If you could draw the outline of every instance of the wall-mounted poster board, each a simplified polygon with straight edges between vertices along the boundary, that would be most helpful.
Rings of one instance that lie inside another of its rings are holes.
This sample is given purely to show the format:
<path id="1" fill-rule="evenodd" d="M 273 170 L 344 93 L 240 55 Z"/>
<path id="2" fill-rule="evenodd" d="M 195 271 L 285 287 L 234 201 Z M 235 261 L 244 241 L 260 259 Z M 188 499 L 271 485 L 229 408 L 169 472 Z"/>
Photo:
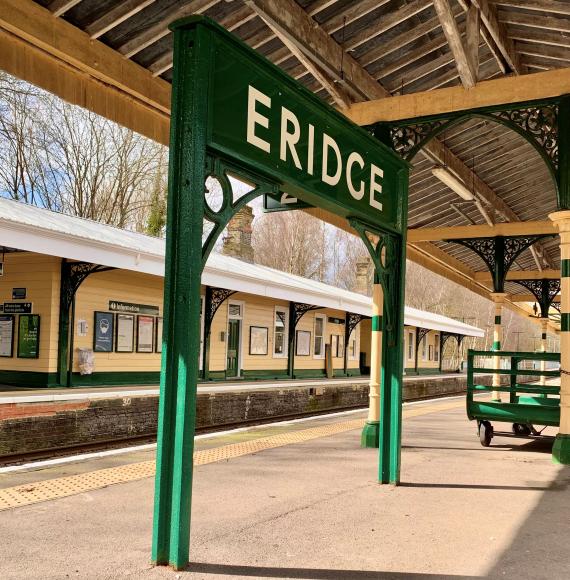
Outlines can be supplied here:
<path id="1" fill-rule="evenodd" d="M 163 324 L 163 317 L 157 317 L 155 326 L 156 330 L 155 347 L 155 353 L 162 353 L 162 346 Z"/>
<path id="2" fill-rule="evenodd" d="M 311 332 L 301 330 L 297 330 L 296 335 L 296 356 L 309 356 L 310 352 Z"/>
<path id="3" fill-rule="evenodd" d="M 40 316 L 36 314 L 23 314 L 19 316 L 18 327 L 18 343 L 17 354 L 18 358 L 39 358 Z"/>
<path id="4" fill-rule="evenodd" d="M 129 353 L 134 351 L 134 316 L 129 314 L 117 314 L 116 319 L 116 325 L 117 329 L 116 334 L 116 346 L 115 351 L 118 352 Z"/>
<path id="5" fill-rule="evenodd" d="M 13 357 L 14 328 L 14 317 L 9 315 L 2 315 L 0 318 L 0 357 Z"/>
<path id="6" fill-rule="evenodd" d="M 250 326 L 250 334 L 249 355 L 268 355 L 268 327 Z"/>
<path id="7" fill-rule="evenodd" d="M 145 316 L 139 315 L 137 318 L 137 352 L 144 353 L 153 353 L 154 324 L 154 318 L 150 316 Z"/>
<path id="8" fill-rule="evenodd" d="M 94 313 L 94 344 L 93 346 L 94 352 L 112 352 L 114 344 L 114 317 L 113 313 L 96 311 Z"/>

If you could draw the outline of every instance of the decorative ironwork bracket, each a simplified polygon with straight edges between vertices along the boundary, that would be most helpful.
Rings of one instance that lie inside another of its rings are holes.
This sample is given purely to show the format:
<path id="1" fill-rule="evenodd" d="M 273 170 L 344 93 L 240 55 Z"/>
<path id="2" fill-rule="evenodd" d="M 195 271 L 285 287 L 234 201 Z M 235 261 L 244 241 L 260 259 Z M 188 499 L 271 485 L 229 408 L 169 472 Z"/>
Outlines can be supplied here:
<path id="1" fill-rule="evenodd" d="M 205 306 L 204 321 L 206 330 L 210 328 L 214 317 L 217 311 L 224 301 L 228 299 L 232 295 L 236 293 L 236 291 L 214 287 L 208 286 L 206 289 Z"/>
<path id="2" fill-rule="evenodd" d="M 460 347 L 465 337 L 462 335 L 458 333 L 454 333 L 443 331 L 442 331 L 440 337 L 441 335 L 441 351 L 440 356 L 442 356 L 443 349 L 446 343 L 449 338 L 453 338 L 457 341 L 458 347 Z"/>
<path id="3" fill-rule="evenodd" d="M 291 305 L 293 309 L 294 318 L 293 325 L 293 329 L 297 328 L 297 325 L 303 316 L 309 311 L 321 309 L 322 307 L 310 305 L 305 303 L 292 302 Z"/>
<path id="4" fill-rule="evenodd" d="M 534 280 L 528 279 L 526 280 L 517 280 L 516 283 L 526 288 L 532 293 L 540 307 L 541 315 L 542 318 L 548 318 L 550 307 L 554 305 L 554 299 L 561 289 L 561 283 L 560 279 L 544 279 Z"/>
<path id="5" fill-rule="evenodd" d="M 74 297 L 80 286 L 87 277 L 94 273 L 113 270 L 116 268 L 97 265 L 87 262 L 69 262 L 65 259 L 62 263 L 61 286 L 61 308 L 66 311 L 70 309 Z"/>
<path id="6" fill-rule="evenodd" d="M 421 327 L 418 327 L 416 333 L 416 353 L 420 344 L 426 335 L 429 333 L 430 329 L 425 328 Z"/>
<path id="7" fill-rule="evenodd" d="M 538 240 L 552 236 L 548 235 L 523 236 L 509 237 L 498 236 L 490 238 L 451 239 L 446 242 L 459 244 L 473 251 L 483 260 L 492 276 L 493 280 L 493 292 L 498 293 L 503 293 L 507 273 L 520 254 L 527 249 Z"/>
<path id="8" fill-rule="evenodd" d="M 346 339 L 348 340 L 356 327 L 361 321 L 366 319 L 370 319 L 369 316 L 353 313 L 347 313 L 346 326 Z"/>

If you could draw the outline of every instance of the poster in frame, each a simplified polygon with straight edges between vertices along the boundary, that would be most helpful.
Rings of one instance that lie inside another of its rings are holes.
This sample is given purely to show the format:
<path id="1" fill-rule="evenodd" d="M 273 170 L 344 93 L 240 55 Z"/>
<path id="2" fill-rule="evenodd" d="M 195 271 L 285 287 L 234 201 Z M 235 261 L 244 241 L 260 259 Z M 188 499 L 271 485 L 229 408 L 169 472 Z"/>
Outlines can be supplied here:
<path id="1" fill-rule="evenodd" d="M 17 358 L 28 358 L 35 359 L 39 358 L 40 324 L 40 315 L 36 314 L 20 314 L 18 321 L 18 327 Z"/>
<path id="2" fill-rule="evenodd" d="M 302 330 L 296 330 L 296 356 L 309 356 L 310 354 L 311 332 Z"/>
<path id="3" fill-rule="evenodd" d="M 0 315 L 0 357 L 10 358 L 13 357 L 14 337 L 15 320 L 13 315 Z"/>
<path id="4" fill-rule="evenodd" d="M 95 352 L 113 352 L 114 342 L 114 317 L 113 313 L 100 311 L 94 311 L 93 351 Z"/>
<path id="5" fill-rule="evenodd" d="M 269 330 L 268 327 L 250 326 L 249 355 L 268 355 L 268 334 Z"/>
<path id="6" fill-rule="evenodd" d="M 120 313 L 116 315 L 116 331 L 115 352 L 120 353 L 132 353 L 134 350 L 134 323 L 135 319 L 134 315 Z"/>
<path id="7" fill-rule="evenodd" d="M 136 349 L 138 353 L 153 353 L 154 325 L 154 317 L 145 315 L 139 315 L 137 318 L 137 347 Z"/>
<path id="8" fill-rule="evenodd" d="M 163 317 L 157 317 L 155 325 L 155 353 L 162 353 L 162 346 L 163 324 Z"/>

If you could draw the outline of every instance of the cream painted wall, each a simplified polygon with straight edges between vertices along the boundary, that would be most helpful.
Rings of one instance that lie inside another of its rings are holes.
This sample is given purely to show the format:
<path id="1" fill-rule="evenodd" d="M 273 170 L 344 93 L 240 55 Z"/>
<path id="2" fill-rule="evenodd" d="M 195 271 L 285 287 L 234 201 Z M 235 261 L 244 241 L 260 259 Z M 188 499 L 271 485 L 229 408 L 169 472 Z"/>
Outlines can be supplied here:
<path id="1" fill-rule="evenodd" d="M 92 274 L 81 285 L 76 295 L 74 352 L 74 372 L 79 372 L 77 350 L 81 347 L 93 348 L 94 316 L 95 311 L 109 311 L 109 300 L 159 306 L 159 316 L 163 314 L 162 304 L 163 296 L 163 279 L 159 277 L 140 273 L 117 270 L 105 272 Z M 95 352 L 95 372 L 111 372 L 124 371 L 141 372 L 156 371 L 160 369 L 160 354 L 155 352 L 151 353 L 136 353 L 136 316 L 135 321 L 134 353 L 119 353 L 115 352 L 107 353 Z M 87 321 L 88 328 L 86 336 L 78 336 L 77 330 L 80 319 Z"/>
<path id="2" fill-rule="evenodd" d="M 18 315 L 15 315 L 14 344 L 13 358 L 0 357 L 0 370 L 44 372 L 57 372 L 57 349 L 59 314 L 59 289 L 60 259 L 35 253 L 19 252 L 4 254 L 4 275 L 0 277 L 0 303 L 12 302 L 12 289 L 16 287 L 25 287 L 27 291 L 25 302 L 33 302 L 33 314 L 40 314 L 40 328 L 39 359 L 33 359 L 17 358 L 18 320 Z"/>

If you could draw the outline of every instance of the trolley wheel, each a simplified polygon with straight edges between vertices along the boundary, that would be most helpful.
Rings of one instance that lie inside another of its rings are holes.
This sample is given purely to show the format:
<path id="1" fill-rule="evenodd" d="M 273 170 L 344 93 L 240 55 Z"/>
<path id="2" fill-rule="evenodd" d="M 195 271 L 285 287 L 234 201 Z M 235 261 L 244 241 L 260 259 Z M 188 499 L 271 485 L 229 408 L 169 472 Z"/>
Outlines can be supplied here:
<path id="1" fill-rule="evenodd" d="M 490 422 L 486 421 L 482 421 L 479 425 L 479 436 L 481 445 L 485 447 L 489 447 L 493 436 L 493 428 Z"/>
<path id="2" fill-rule="evenodd" d="M 529 436 L 532 432 L 532 427 L 526 424 L 514 423 L 513 422 L 512 428 L 513 434 L 517 436 Z"/>

